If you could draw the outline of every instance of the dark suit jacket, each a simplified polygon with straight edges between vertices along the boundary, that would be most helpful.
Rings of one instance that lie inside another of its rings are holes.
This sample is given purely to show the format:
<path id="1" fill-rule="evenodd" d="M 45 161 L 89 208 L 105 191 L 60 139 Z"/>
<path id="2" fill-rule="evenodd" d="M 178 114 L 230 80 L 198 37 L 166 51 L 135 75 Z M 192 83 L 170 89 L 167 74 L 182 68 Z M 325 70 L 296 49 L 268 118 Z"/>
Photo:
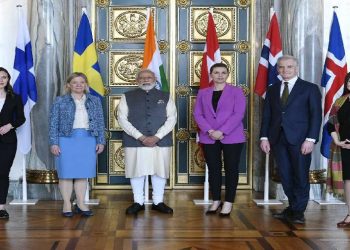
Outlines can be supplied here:
<path id="1" fill-rule="evenodd" d="M 7 93 L 4 105 L 0 113 L 0 127 L 9 123 L 15 128 L 16 128 L 22 125 L 25 121 L 25 120 L 22 101 L 20 96 L 19 95 L 15 95 L 12 97 L 8 94 Z M 15 143 L 17 140 L 15 129 L 11 129 L 9 132 L 3 135 L 0 135 L 0 142 L 7 143 Z"/>
<path id="2" fill-rule="evenodd" d="M 261 128 L 260 137 L 267 137 L 271 145 L 276 144 L 282 127 L 289 144 L 298 145 L 303 143 L 306 138 L 310 138 L 318 140 L 322 119 L 321 94 L 320 91 L 316 85 L 298 78 L 288 98 L 287 104 L 282 108 L 280 95 L 281 83 L 277 83 L 269 87 L 266 96 L 263 112 L 262 124 Z"/>

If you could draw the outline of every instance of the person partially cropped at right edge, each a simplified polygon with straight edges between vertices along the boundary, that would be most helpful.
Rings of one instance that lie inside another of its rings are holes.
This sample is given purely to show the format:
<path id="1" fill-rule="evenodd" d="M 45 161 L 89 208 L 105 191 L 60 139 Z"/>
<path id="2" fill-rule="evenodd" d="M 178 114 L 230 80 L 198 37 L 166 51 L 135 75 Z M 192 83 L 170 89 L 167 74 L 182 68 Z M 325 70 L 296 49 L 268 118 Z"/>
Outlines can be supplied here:
<path id="1" fill-rule="evenodd" d="M 269 153 L 271 149 L 276 162 L 284 191 L 288 198 L 289 206 L 281 212 L 273 215 L 275 218 L 287 220 L 292 223 L 303 224 L 305 223 L 304 213 L 308 204 L 310 187 L 309 180 L 309 172 L 311 161 L 311 154 L 318 139 L 322 120 L 321 94 L 317 85 L 305 81 L 298 77 L 298 62 L 295 57 L 288 55 L 284 55 L 278 59 L 277 68 L 282 80 L 270 86 L 267 91 L 264 105 L 260 137 L 260 147 L 265 153 Z"/>
<path id="2" fill-rule="evenodd" d="M 337 99 L 333 105 L 331 109 L 329 119 L 327 125 L 327 129 L 331 136 L 332 136 L 333 142 L 330 149 L 331 155 L 328 163 L 329 167 L 329 171 L 332 171 L 334 168 L 338 173 L 340 168 L 342 173 L 342 178 L 344 182 L 344 188 L 346 203 L 348 207 L 348 212 L 344 219 L 338 223 L 337 222 L 337 227 L 344 228 L 350 228 L 350 98 L 350 73 L 347 73 L 344 82 L 344 88 L 342 96 Z"/>

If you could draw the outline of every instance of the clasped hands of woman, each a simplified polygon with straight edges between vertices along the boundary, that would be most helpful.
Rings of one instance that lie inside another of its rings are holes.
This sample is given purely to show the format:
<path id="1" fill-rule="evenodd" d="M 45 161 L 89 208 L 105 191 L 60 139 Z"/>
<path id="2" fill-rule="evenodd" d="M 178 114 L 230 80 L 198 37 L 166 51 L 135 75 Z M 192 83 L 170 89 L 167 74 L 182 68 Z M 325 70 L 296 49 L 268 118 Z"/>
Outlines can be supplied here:
<path id="1" fill-rule="evenodd" d="M 340 147 L 346 149 L 350 149 L 350 140 L 348 139 L 346 139 L 342 141 L 337 140 L 339 141 L 334 141 L 335 144 Z"/>
<path id="2" fill-rule="evenodd" d="M 12 129 L 13 129 L 13 127 L 9 122 L 8 124 L 0 127 L 0 135 L 3 135 L 7 133 Z"/>
<path id="3" fill-rule="evenodd" d="M 209 130 L 208 133 L 210 138 L 214 140 L 222 140 L 224 138 L 223 133 L 222 131 L 216 130 Z"/>

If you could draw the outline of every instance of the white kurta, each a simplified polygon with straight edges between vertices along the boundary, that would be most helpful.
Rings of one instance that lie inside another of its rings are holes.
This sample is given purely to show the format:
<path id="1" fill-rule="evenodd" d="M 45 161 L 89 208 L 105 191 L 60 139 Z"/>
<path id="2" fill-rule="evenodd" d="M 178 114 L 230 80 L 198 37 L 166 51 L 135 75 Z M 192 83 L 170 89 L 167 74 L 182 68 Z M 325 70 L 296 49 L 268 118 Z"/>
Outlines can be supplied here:
<path id="1" fill-rule="evenodd" d="M 131 178 L 149 175 L 157 175 L 163 178 L 169 178 L 169 170 L 171 159 L 171 147 L 125 147 L 125 175 L 127 178 Z M 128 120 L 128 108 L 125 95 L 122 95 L 118 108 L 118 119 L 119 125 L 123 128 L 124 132 L 136 139 L 140 138 L 143 134 L 132 125 Z M 177 113 L 175 103 L 170 97 L 166 107 L 167 118 L 166 122 L 160 127 L 155 135 L 156 136 L 161 139 L 173 130 L 177 120 Z"/>

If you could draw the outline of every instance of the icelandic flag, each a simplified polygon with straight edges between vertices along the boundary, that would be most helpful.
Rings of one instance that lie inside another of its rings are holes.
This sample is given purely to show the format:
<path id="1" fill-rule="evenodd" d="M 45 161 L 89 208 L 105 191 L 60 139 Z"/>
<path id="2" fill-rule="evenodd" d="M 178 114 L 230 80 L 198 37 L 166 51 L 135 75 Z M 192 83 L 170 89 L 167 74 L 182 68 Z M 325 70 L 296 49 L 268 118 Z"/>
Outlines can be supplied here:
<path id="1" fill-rule="evenodd" d="M 100 72 L 100 68 L 98 62 L 97 54 L 93 40 L 90 24 L 87 15 L 83 12 L 79 26 L 75 42 L 73 60 L 73 72 L 79 72 L 83 73 L 87 76 L 89 84 L 90 89 L 90 93 L 96 96 L 102 97 L 105 93 L 105 91 L 102 79 Z"/>
<path id="2" fill-rule="evenodd" d="M 254 92 L 260 96 L 264 98 L 268 87 L 269 86 L 278 82 L 282 79 L 279 75 L 277 69 L 277 60 L 283 55 L 282 50 L 282 45 L 280 35 L 278 22 L 276 14 L 274 13 L 271 18 L 269 29 L 261 52 L 261 57 L 259 63 Z"/>
<path id="3" fill-rule="evenodd" d="M 330 32 L 328 50 L 324 66 L 321 82 L 321 86 L 325 88 L 324 111 L 324 123 L 322 137 L 321 149 L 321 153 L 324 157 L 329 158 L 330 156 L 330 147 L 332 139 L 326 128 L 326 125 L 328 121 L 331 108 L 336 99 L 342 95 L 343 91 L 343 85 L 345 77 L 347 73 L 347 66 L 345 52 L 343 43 L 342 36 L 336 12 L 334 12 Z"/>
<path id="4" fill-rule="evenodd" d="M 221 61 L 221 56 L 219 44 L 217 36 L 216 29 L 212 13 L 210 11 L 208 14 L 208 20 L 207 31 L 206 42 L 203 55 L 201 68 L 200 89 L 208 87 L 212 85 L 212 80 L 210 76 L 210 68 L 211 68 L 213 64 L 222 62 Z"/>
<path id="5" fill-rule="evenodd" d="M 155 73 L 157 84 L 156 88 L 169 93 L 169 88 L 165 73 L 165 72 L 160 53 L 158 46 L 153 23 L 153 16 L 151 13 L 150 9 L 148 9 L 148 20 L 146 34 L 144 49 L 143 62 L 142 69 L 148 69 Z"/>
<path id="6" fill-rule="evenodd" d="M 31 110 L 37 101 L 37 91 L 35 79 L 33 60 L 31 43 L 28 28 L 25 20 L 25 16 L 22 9 L 20 9 L 19 26 L 16 45 L 15 55 L 13 76 L 14 82 L 13 88 L 15 93 L 21 96 L 24 107 L 24 113 L 26 120 L 24 124 L 17 129 L 18 149 L 21 153 L 26 154 L 30 152 L 31 146 L 31 127 L 30 114 Z"/>

